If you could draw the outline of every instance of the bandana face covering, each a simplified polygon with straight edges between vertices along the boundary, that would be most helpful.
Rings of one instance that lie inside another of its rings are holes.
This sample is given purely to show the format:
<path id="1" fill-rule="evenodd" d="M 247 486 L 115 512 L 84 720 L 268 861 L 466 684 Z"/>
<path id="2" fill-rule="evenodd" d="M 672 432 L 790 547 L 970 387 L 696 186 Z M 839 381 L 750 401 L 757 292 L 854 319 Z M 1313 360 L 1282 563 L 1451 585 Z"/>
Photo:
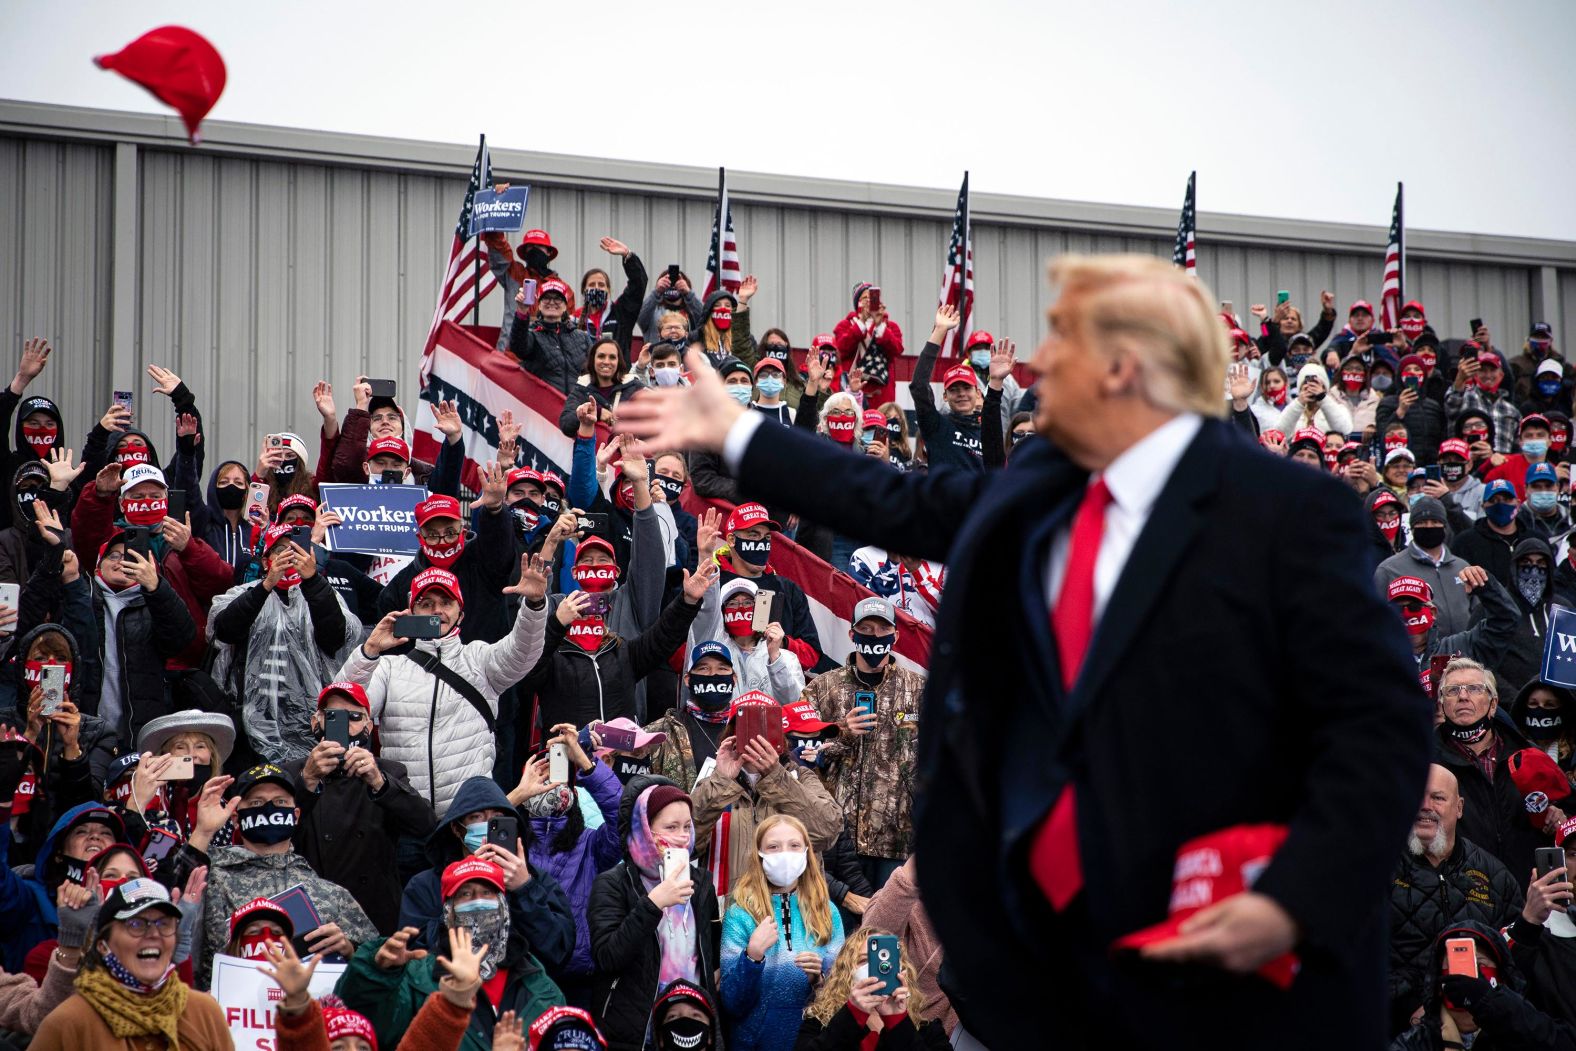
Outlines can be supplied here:
<path id="1" fill-rule="evenodd" d="M 1387 540 L 1393 543 L 1400 529 L 1400 522 L 1398 518 L 1389 522 L 1377 522 L 1378 527 Z"/>
<path id="2" fill-rule="evenodd" d="M 167 516 L 168 497 L 160 497 L 148 499 L 122 499 L 121 504 L 122 516 L 130 525 L 149 526 L 160 524 Z"/>
<path id="3" fill-rule="evenodd" d="M 752 607 L 737 609 L 724 609 L 723 616 L 725 630 L 731 637 L 745 637 L 754 633 L 753 624 L 754 611 Z"/>
<path id="4" fill-rule="evenodd" d="M 583 296 L 587 312 L 593 313 L 601 311 L 606 306 L 608 299 L 608 290 L 599 288 L 583 290 Z"/>
<path id="5" fill-rule="evenodd" d="M 835 441 L 841 444 L 851 445 L 854 440 L 857 421 L 854 416 L 835 415 L 826 417 L 827 434 Z"/>
<path id="6" fill-rule="evenodd" d="M 53 448 L 58 438 L 58 427 L 52 424 L 47 424 L 40 426 L 23 425 L 22 431 L 25 442 L 42 458 Z"/>
<path id="7" fill-rule="evenodd" d="M 502 907 L 498 899 L 476 899 L 452 907 L 453 927 L 467 927 L 471 932 L 474 946 L 488 945 L 488 950 L 480 965 L 480 975 L 485 982 L 495 975 L 506 954 L 510 925 L 509 910 Z"/>
<path id="8" fill-rule="evenodd" d="M 588 593 L 601 593 L 609 591 L 615 586 L 619 575 L 618 567 L 612 563 L 611 564 L 593 565 L 575 566 L 571 572 L 580 589 Z"/>
<path id="9" fill-rule="evenodd" d="M 550 789 L 546 792 L 531 798 L 526 805 L 527 814 L 533 818 L 548 818 L 561 817 L 568 813 L 575 800 L 573 790 L 561 785 Z"/>
<path id="10" fill-rule="evenodd" d="M 606 633 L 605 623 L 602 617 L 590 617 L 575 620 L 568 627 L 566 637 L 585 652 L 594 653 L 600 649 Z"/>
<path id="11" fill-rule="evenodd" d="M 1517 587 L 1522 597 L 1530 604 L 1536 606 L 1542 601 L 1548 577 L 1548 571 L 1546 567 L 1531 565 L 1517 566 Z"/>

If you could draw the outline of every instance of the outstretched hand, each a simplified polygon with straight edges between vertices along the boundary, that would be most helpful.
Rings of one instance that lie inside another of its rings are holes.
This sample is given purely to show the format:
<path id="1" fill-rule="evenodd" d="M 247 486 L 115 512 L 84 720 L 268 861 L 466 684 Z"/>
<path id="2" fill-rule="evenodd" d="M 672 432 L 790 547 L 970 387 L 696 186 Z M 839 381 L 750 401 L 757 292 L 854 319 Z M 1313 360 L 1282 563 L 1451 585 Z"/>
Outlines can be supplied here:
<path id="1" fill-rule="evenodd" d="M 686 365 L 692 376 L 691 387 L 658 388 L 648 389 L 620 402 L 615 414 L 614 431 L 636 439 L 629 448 L 635 455 L 650 458 L 658 452 L 668 450 L 720 452 L 730 427 L 747 410 L 728 394 L 720 376 L 700 351 L 690 349 L 686 356 Z"/>

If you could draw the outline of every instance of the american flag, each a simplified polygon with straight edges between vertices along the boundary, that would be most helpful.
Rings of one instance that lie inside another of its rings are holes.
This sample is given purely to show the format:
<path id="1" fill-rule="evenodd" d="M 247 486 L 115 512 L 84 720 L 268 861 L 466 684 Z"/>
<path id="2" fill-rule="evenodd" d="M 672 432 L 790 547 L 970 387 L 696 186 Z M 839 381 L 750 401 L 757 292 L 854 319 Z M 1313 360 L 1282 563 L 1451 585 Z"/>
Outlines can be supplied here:
<path id="1" fill-rule="evenodd" d="M 710 275 L 705 292 L 707 298 L 717 289 L 720 275 L 721 287 L 730 292 L 737 293 L 741 283 L 741 274 L 737 242 L 731 214 L 731 204 L 727 190 L 725 169 L 719 168 L 718 202 L 711 234 L 709 252 L 706 268 Z"/>
<path id="2" fill-rule="evenodd" d="M 1189 275 L 1196 277 L 1195 228 L 1195 191 L 1196 171 L 1190 173 L 1173 249 L 1173 264 L 1186 270 Z"/>
<path id="3" fill-rule="evenodd" d="M 482 136 L 456 226 L 448 262 L 423 353 L 420 375 L 424 387 L 430 370 L 430 363 L 440 324 L 446 320 L 458 322 L 498 285 L 488 265 L 485 249 L 479 240 L 468 235 L 475 194 L 483 188 L 493 185 L 489 151 Z"/>
<path id="4" fill-rule="evenodd" d="M 1398 325 L 1403 293 L 1404 245 L 1403 210 L 1403 186 L 1398 182 L 1389 233 L 1383 272 L 1379 323 L 1382 331 L 1393 331 Z"/>
<path id="5" fill-rule="evenodd" d="M 939 295 L 939 303 L 957 307 L 960 315 L 960 324 L 950 332 L 941 350 L 942 356 L 952 356 L 955 348 L 961 349 L 967 345 L 967 339 L 972 330 L 972 313 L 974 302 L 974 278 L 972 260 L 972 233 L 969 215 L 968 173 L 965 172 L 956 207 L 951 237 L 949 243 L 943 281 Z"/>

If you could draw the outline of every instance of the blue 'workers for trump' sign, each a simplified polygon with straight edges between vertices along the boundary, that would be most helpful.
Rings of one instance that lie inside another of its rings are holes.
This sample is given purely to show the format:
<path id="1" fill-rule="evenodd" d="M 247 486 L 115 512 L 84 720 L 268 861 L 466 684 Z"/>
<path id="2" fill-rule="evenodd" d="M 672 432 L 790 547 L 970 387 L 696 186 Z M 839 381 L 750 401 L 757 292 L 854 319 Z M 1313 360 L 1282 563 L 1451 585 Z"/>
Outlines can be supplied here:
<path id="1" fill-rule="evenodd" d="M 470 219 L 470 237 L 485 232 L 515 232 L 523 229 L 528 202 L 529 186 L 510 188 L 501 192 L 490 190 L 480 190 L 475 194 Z"/>
<path id="2" fill-rule="evenodd" d="M 1554 685 L 1576 689 L 1576 612 L 1556 605 L 1551 605 L 1548 631 L 1545 640 L 1541 677 L 1544 682 Z"/>
<path id="3" fill-rule="evenodd" d="M 418 539 L 415 531 L 414 508 L 429 495 L 425 487 L 413 485 L 368 485 L 321 483 L 319 488 L 323 509 L 333 509 L 342 519 L 342 524 L 330 527 L 325 535 L 325 545 L 330 551 L 413 556 L 418 552 Z"/>

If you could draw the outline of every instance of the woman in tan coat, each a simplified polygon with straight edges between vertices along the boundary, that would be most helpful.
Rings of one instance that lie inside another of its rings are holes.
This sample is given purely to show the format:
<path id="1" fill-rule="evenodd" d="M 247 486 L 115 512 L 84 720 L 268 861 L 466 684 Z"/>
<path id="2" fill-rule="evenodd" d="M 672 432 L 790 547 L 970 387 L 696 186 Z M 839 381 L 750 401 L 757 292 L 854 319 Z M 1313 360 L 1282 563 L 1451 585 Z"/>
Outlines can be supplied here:
<path id="1" fill-rule="evenodd" d="M 221 1008 L 211 996 L 189 989 L 176 974 L 171 962 L 181 915 L 166 889 L 152 879 L 136 878 L 113 889 L 99 912 L 95 940 L 84 956 L 75 982 L 76 992 L 44 1020 L 30 1047 L 43 1051 L 233 1051 L 233 1042 Z"/>

